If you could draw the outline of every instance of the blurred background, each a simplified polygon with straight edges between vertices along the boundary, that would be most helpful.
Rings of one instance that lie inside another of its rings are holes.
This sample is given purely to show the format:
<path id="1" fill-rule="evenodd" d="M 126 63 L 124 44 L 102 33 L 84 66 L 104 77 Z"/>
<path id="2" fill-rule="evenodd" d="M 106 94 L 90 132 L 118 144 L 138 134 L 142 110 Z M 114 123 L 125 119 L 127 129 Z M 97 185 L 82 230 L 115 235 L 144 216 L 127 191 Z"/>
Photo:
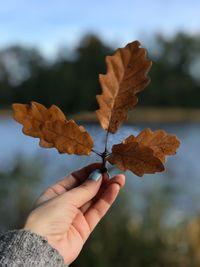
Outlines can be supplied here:
<path id="1" fill-rule="evenodd" d="M 111 55 L 116 48 L 125 46 L 129 42 L 138 39 L 148 50 L 153 66 L 150 74 L 152 82 L 140 95 L 137 109 L 130 113 L 129 120 L 116 135 L 110 137 L 110 146 L 131 134 L 136 134 L 146 127 L 153 129 L 163 129 L 178 136 L 182 144 L 176 156 L 168 159 L 165 173 L 146 176 L 140 178 L 127 171 L 127 183 L 115 205 L 87 242 L 80 256 L 71 266 L 95 267 L 134 267 L 195 267 L 200 266 L 200 168 L 199 160 L 200 138 L 200 2 L 196 0 L 173 0 L 132 1 L 128 0 L 92 1 L 64 1 L 8 0 L 2 2 L 0 8 L 0 218 L 0 231 L 21 227 L 34 200 L 47 187 L 66 174 L 89 163 L 100 160 L 93 155 L 86 157 L 60 155 L 53 149 L 49 150 L 40 148 L 37 139 L 25 136 L 21 132 L 21 126 L 12 119 L 11 106 L 12 102 L 28 103 L 33 100 L 49 106 L 55 104 L 62 108 L 68 117 L 73 117 L 89 131 L 94 138 L 96 148 L 102 150 L 105 134 L 96 121 L 93 111 L 97 109 L 95 95 L 101 93 L 98 81 L 98 73 L 105 73 L 105 55 Z M 110 168 L 110 174 L 119 173 L 118 169 Z"/>

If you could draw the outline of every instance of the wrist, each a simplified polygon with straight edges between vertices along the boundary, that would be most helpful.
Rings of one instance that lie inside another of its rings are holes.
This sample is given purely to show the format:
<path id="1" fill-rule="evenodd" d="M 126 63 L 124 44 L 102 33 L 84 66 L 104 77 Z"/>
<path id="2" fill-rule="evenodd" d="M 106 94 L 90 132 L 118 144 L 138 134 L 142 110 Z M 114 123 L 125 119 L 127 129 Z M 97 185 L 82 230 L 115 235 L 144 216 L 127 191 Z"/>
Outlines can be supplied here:
<path id="1" fill-rule="evenodd" d="M 36 217 L 31 214 L 33 213 L 31 213 L 26 220 L 25 224 L 24 225 L 23 230 L 29 231 L 45 238 L 47 238 L 47 236 L 43 228 L 44 228 L 41 223 L 38 222 L 40 221 L 36 219 L 38 218 L 34 218 Z"/>

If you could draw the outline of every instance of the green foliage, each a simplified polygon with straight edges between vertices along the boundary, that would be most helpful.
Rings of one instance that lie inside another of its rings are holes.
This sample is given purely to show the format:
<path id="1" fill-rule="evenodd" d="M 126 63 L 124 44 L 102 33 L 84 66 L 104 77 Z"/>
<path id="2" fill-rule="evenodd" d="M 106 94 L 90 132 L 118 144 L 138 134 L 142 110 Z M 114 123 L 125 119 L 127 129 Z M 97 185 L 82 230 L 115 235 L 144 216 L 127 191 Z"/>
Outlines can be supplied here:
<path id="1" fill-rule="evenodd" d="M 0 91 L 1 107 L 7 107 L 14 102 L 26 103 L 34 100 L 42 103 L 46 105 L 56 104 L 67 112 L 70 113 L 88 110 L 93 110 L 97 108 L 95 99 L 95 95 L 100 92 L 100 87 L 98 83 L 98 73 L 105 73 L 105 56 L 113 53 L 113 49 L 104 44 L 98 37 L 91 35 L 86 35 L 80 42 L 79 46 L 71 53 L 66 49 L 66 54 L 62 51 L 53 63 L 44 59 L 40 52 L 35 49 L 26 48 L 17 46 L 8 48 L 0 51 Z M 140 94 L 140 105 L 147 106 L 168 106 L 191 107 L 200 107 L 199 96 L 200 98 L 200 75 L 199 71 L 200 59 L 200 36 L 191 36 L 181 33 L 171 39 L 164 38 L 163 36 L 156 36 L 154 41 L 155 45 L 149 53 L 154 62 L 152 70 L 150 74 L 152 81 L 150 86 Z"/>
<path id="2" fill-rule="evenodd" d="M 152 56 L 154 62 L 152 70 L 150 74 L 152 81 L 148 89 L 143 92 L 140 97 L 142 105 L 163 106 L 197 107 L 200 107 L 199 96 L 200 98 L 200 81 L 199 77 L 200 71 L 200 36 L 190 36 L 180 33 L 172 39 L 166 39 L 159 35 L 156 40 L 158 49 L 158 53 L 155 52 L 154 56 Z"/>
<path id="3" fill-rule="evenodd" d="M 98 79 L 98 73 L 105 71 L 104 57 L 112 51 L 107 47 L 96 37 L 91 35 L 86 37 L 81 41 L 80 46 L 76 49 L 75 54 L 73 59 L 68 59 L 64 56 L 59 58 L 53 63 L 45 62 L 44 58 L 38 53 L 33 54 L 33 51 L 21 47 L 21 51 L 24 51 L 23 57 L 27 57 L 27 60 L 22 60 L 16 56 L 17 53 L 14 47 L 1 52 L 0 57 L 0 67 L 2 64 L 2 69 L 0 79 L 0 96 L 1 102 L 5 106 L 9 105 L 13 102 L 27 103 L 33 100 L 40 102 L 46 105 L 56 104 L 67 112 L 78 112 L 84 110 L 94 110 L 96 107 L 95 95 L 97 94 L 99 88 Z M 18 70 L 23 78 L 20 83 L 13 83 L 10 70 L 4 70 L 6 67 L 4 56 L 7 52 L 11 57 L 15 57 L 18 65 Z M 29 76 L 25 76 L 20 70 L 19 66 L 25 69 L 29 72 Z M 29 60 L 31 57 L 32 61 Z"/>
<path id="4" fill-rule="evenodd" d="M 11 170 L 6 172 L 0 171 L 0 215 L 0 230 L 6 230 L 15 228 L 22 227 L 24 222 L 27 215 L 30 211 L 33 203 L 33 200 L 36 194 L 36 189 L 39 183 L 42 179 L 42 173 L 41 162 L 36 159 L 31 160 L 21 160 L 19 156 L 19 159 Z"/>

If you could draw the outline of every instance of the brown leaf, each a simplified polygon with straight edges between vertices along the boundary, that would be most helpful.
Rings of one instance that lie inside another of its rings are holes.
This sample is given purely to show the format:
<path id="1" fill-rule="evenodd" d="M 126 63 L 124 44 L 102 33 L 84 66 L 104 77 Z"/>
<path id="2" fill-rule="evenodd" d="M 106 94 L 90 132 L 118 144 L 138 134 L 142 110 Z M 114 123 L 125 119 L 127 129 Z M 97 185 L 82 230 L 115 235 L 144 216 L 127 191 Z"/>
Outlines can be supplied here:
<path id="1" fill-rule="evenodd" d="M 103 75 L 101 74 L 99 75 L 99 79 L 102 89 L 102 94 L 97 96 L 97 100 L 99 104 L 100 109 L 96 111 L 97 118 L 98 118 L 102 127 L 112 133 L 115 133 L 119 127 L 121 123 L 127 119 L 127 112 L 131 109 L 137 104 L 138 100 L 136 94 L 141 91 L 149 84 L 150 80 L 147 76 L 147 74 L 151 67 L 152 62 L 146 58 L 146 51 L 144 48 L 140 48 L 140 43 L 137 41 L 130 43 L 124 48 L 118 49 L 114 55 L 106 57 L 107 73 Z"/>
<path id="2" fill-rule="evenodd" d="M 66 119 L 65 115 L 63 113 L 57 106 L 53 105 L 48 109 L 44 106 L 43 105 L 36 102 L 31 102 L 31 105 L 23 104 L 13 104 L 12 106 L 14 114 L 14 118 L 15 120 L 23 125 L 23 133 L 30 136 L 38 138 L 40 138 L 40 146 L 47 148 L 49 148 L 53 147 L 53 144 L 46 142 L 42 137 L 41 127 L 42 127 L 46 120 L 47 121 L 53 121 L 58 120 L 65 121 Z"/>
<path id="3" fill-rule="evenodd" d="M 137 142 L 133 142 L 127 143 L 125 142 L 120 144 L 114 145 L 112 149 L 112 153 L 107 159 L 111 164 L 115 164 L 117 165 L 119 169 L 124 170 L 122 171 L 130 170 L 134 173 L 139 176 L 143 176 L 146 173 L 153 173 L 161 171 L 165 170 L 164 169 L 164 167 L 162 163 L 159 159 L 154 156 L 153 151 L 151 148 L 146 147 L 141 144 Z"/>
<path id="4" fill-rule="evenodd" d="M 32 102 L 31 105 L 17 104 L 13 104 L 14 117 L 16 121 L 17 121 L 23 125 L 23 130 L 24 134 L 34 137 L 40 138 L 40 146 L 48 148 L 56 147 L 60 153 L 64 153 L 86 155 L 90 154 L 93 144 L 92 138 L 90 136 L 85 130 L 83 126 L 78 126 L 75 122 L 71 120 L 67 120 L 65 116 L 61 110 L 57 106 L 53 105 L 48 109 L 42 105 L 36 102 Z"/>
<path id="5" fill-rule="evenodd" d="M 68 120 L 70 121 L 62 121 L 46 122 L 43 128 L 43 135 L 44 139 L 51 143 L 53 143 L 54 147 L 61 153 L 75 154 L 82 155 L 89 155 L 91 152 L 93 145 L 93 140 L 83 127 L 79 127 L 73 120 Z"/>
<path id="6" fill-rule="evenodd" d="M 164 170 L 165 155 L 175 155 L 176 151 L 180 144 L 179 140 L 174 135 L 170 135 L 165 132 L 160 130 L 153 132 L 149 129 L 144 129 L 136 138 L 132 135 L 127 138 L 120 144 L 114 145 L 112 149 L 112 154 L 106 159 L 112 164 L 116 164 L 122 171 L 130 170 L 138 176 L 142 176 L 146 173 L 151 173 L 160 172 Z"/>
<path id="7" fill-rule="evenodd" d="M 146 146 L 150 147 L 154 151 L 154 155 L 160 159 L 164 164 L 165 161 L 165 156 L 170 155 L 175 155 L 177 150 L 180 145 L 180 142 L 175 135 L 173 135 L 169 134 L 162 130 L 158 130 L 154 132 L 149 129 L 145 129 L 136 137 L 132 136 L 128 137 L 131 138 L 128 140 L 133 140 Z"/>

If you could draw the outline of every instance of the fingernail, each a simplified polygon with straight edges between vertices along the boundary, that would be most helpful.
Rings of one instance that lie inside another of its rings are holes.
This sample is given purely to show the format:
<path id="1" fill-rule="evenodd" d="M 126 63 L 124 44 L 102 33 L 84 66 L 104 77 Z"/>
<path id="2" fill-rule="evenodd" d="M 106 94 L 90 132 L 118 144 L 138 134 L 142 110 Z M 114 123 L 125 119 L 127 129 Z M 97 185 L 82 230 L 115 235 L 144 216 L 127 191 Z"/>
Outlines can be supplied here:
<path id="1" fill-rule="evenodd" d="M 101 170 L 94 170 L 89 176 L 88 178 L 89 180 L 98 181 L 101 177 L 102 175 Z"/>

